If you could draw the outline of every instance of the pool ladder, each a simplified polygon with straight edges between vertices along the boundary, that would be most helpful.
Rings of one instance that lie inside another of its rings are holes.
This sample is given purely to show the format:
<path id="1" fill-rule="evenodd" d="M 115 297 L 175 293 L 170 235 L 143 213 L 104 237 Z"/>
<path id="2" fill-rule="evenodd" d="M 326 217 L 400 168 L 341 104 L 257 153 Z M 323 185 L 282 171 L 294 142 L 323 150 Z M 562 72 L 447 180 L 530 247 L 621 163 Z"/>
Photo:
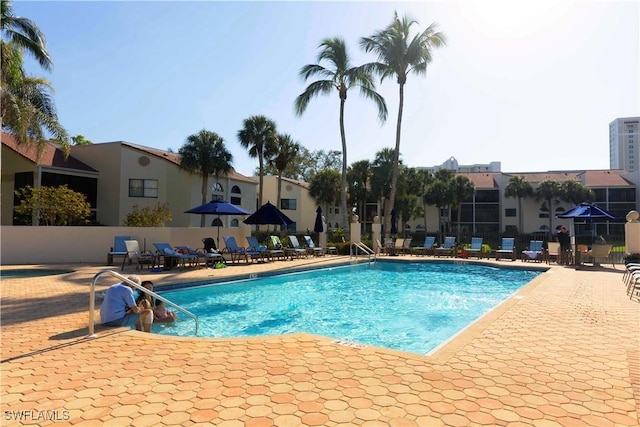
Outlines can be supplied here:
<path id="1" fill-rule="evenodd" d="M 351 246 L 350 255 L 351 256 L 355 255 L 355 256 L 359 255 L 358 254 L 358 250 L 359 250 L 365 253 L 368 257 L 370 264 L 372 261 L 372 255 L 373 257 L 374 262 L 376 258 L 376 252 L 363 243 L 361 242 L 352 242 Z M 355 250 L 355 254 L 354 253 L 354 248 Z"/>
<path id="2" fill-rule="evenodd" d="M 89 313 L 89 337 L 91 338 L 95 337 L 95 324 L 94 320 L 95 310 L 95 286 L 98 279 L 104 275 L 108 274 L 115 277 L 122 282 L 134 287 L 139 290 L 148 294 L 157 299 L 162 301 L 181 312 L 192 318 L 195 322 L 195 335 L 197 336 L 199 329 L 199 320 L 194 314 L 154 292 L 147 289 L 130 280 L 124 276 L 112 270 L 103 270 L 95 275 L 92 281 L 90 290 Z"/>

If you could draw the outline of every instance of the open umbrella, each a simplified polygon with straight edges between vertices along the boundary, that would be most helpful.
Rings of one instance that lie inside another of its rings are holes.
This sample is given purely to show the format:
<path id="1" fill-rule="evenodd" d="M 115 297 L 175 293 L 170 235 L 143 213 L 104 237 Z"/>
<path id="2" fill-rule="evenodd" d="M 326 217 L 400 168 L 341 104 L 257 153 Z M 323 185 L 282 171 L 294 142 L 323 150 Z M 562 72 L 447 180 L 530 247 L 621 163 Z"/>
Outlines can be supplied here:
<path id="1" fill-rule="evenodd" d="M 317 209 L 316 210 L 317 215 L 316 216 L 314 228 L 314 232 L 320 233 L 324 231 L 322 219 L 322 210 L 320 206 L 319 205 Z"/>
<path id="2" fill-rule="evenodd" d="M 184 212 L 186 213 L 201 214 L 224 215 L 250 215 L 250 212 L 238 206 L 232 204 L 226 201 L 219 200 L 215 200 L 190 209 Z"/>
<path id="3" fill-rule="evenodd" d="M 395 209 L 392 209 L 391 212 L 391 228 L 390 233 L 393 234 L 398 234 L 397 227 L 396 213 Z"/>
<path id="4" fill-rule="evenodd" d="M 244 223 L 252 225 L 274 225 L 287 226 L 295 222 L 289 218 L 275 206 L 269 202 L 260 207 L 256 212 L 252 214 L 243 221 Z"/>
<path id="5" fill-rule="evenodd" d="M 205 215 L 209 214 L 219 216 L 213 220 L 211 225 L 218 228 L 217 247 L 219 247 L 219 238 L 220 228 L 223 224 L 219 217 L 221 215 L 249 215 L 250 212 L 240 207 L 223 200 L 215 200 L 190 209 L 184 212 L 187 213 Z"/>
<path id="6" fill-rule="evenodd" d="M 592 203 L 586 202 L 582 202 L 577 206 L 561 214 L 557 215 L 557 218 L 565 218 L 582 219 L 590 221 L 594 219 L 611 220 L 619 219 L 619 217 L 612 213 Z"/>

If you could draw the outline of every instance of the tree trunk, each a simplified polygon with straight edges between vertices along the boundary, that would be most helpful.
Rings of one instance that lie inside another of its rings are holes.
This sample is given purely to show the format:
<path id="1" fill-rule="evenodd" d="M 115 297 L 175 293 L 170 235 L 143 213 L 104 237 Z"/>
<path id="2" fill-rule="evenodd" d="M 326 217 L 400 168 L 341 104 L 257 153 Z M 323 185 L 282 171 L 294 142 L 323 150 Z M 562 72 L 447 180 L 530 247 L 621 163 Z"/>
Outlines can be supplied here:
<path id="1" fill-rule="evenodd" d="M 202 200 L 202 204 L 208 203 L 207 202 L 208 173 L 204 172 L 203 171 L 202 178 L 202 185 L 201 190 Z M 206 224 L 206 215 L 201 215 L 201 225 L 200 223 L 201 228 L 204 228 Z"/>
<path id="2" fill-rule="evenodd" d="M 394 154 L 394 161 L 391 185 L 389 201 L 390 203 L 385 206 L 384 217 L 384 222 L 385 236 L 386 238 L 390 237 L 390 233 L 391 219 L 390 214 L 395 202 L 396 188 L 399 171 L 399 156 L 401 133 L 402 113 L 403 109 L 404 91 L 404 83 L 399 83 L 399 106 L 397 123 L 396 134 L 396 142 Z"/>
<path id="3" fill-rule="evenodd" d="M 344 109 L 345 99 L 341 99 L 340 108 L 340 128 L 342 147 L 342 160 L 341 183 L 340 193 L 341 203 L 340 202 L 341 210 L 341 216 L 344 230 L 348 235 L 350 228 L 350 223 L 347 211 L 347 180 L 346 176 L 347 168 L 347 152 L 346 137 L 344 127 Z"/>

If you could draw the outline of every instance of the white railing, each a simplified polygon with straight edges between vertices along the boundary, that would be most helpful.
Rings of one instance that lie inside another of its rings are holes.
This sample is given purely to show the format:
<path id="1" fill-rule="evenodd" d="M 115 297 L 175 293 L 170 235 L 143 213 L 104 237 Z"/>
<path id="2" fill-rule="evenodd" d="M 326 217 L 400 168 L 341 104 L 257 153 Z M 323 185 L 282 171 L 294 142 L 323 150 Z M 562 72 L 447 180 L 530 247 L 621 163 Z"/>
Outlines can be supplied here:
<path id="1" fill-rule="evenodd" d="M 95 285 L 98 279 L 105 274 L 108 274 L 115 277 L 122 282 L 134 287 L 139 290 L 148 294 L 157 299 L 162 301 L 195 320 L 195 335 L 198 335 L 199 325 L 199 320 L 194 314 L 165 298 L 152 291 L 149 290 L 128 279 L 124 276 L 112 270 L 103 270 L 95 275 L 92 281 L 90 290 L 89 313 L 89 337 L 95 337 L 95 324 L 94 320 L 95 310 Z"/>
<path id="2" fill-rule="evenodd" d="M 358 249 L 365 253 L 369 258 L 369 262 L 371 262 L 371 256 L 373 256 L 375 261 L 375 258 L 376 254 L 374 250 L 368 247 L 368 246 L 361 242 L 352 242 L 351 247 L 350 253 L 353 255 L 354 251 L 354 246 L 356 250 L 356 252 L 355 250 L 357 256 L 357 251 Z"/>

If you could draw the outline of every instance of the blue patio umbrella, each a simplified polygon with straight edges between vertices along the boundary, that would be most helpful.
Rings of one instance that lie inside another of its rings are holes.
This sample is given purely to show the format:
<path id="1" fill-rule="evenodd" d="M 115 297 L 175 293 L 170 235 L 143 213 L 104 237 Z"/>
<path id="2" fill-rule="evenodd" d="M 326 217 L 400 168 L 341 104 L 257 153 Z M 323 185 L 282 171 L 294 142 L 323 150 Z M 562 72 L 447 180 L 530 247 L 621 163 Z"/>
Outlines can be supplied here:
<path id="1" fill-rule="evenodd" d="M 238 206 L 232 204 L 226 201 L 219 200 L 215 200 L 190 209 L 184 212 L 186 213 L 201 214 L 224 215 L 250 215 L 250 212 Z"/>
<path id="2" fill-rule="evenodd" d="M 590 221 L 594 219 L 611 220 L 620 219 L 618 216 L 590 202 L 583 202 L 576 206 L 561 214 L 557 215 L 557 218 L 565 218 L 582 219 Z"/>
<path id="3" fill-rule="evenodd" d="M 268 202 L 262 206 L 255 212 L 245 219 L 243 222 L 252 225 L 279 225 L 285 227 L 295 222 L 289 218 L 275 206 L 269 202 Z"/>
<path id="4" fill-rule="evenodd" d="M 396 213 L 395 209 L 392 209 L 391 212 L 391 229 L 390 233 L 392 234 L 396 234 L 398 233 L 397 226 Z"/>
<path id="5" fill-rule="evenodd" d="M 317 215 L 316 216 L 314 228 L 314 232 L 320 233 L 324 231 L 322 217 L 322 210 L 320 206 L 319 205 L 317 209 L 316 210 Z"/>

